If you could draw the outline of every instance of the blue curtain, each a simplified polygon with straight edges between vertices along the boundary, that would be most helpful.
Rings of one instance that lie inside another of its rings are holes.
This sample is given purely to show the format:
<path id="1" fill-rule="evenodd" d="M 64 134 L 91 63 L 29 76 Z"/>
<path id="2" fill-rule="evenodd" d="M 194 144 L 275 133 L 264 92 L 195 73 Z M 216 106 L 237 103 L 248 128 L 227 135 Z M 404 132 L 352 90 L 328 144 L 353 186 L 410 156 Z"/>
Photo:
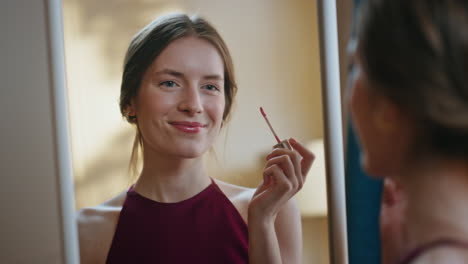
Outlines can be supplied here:
<path id="1" fill-rule="evenodd" d="M 380 263 L 379 215 L 380 202 L 380 198 L 382 190 L 382 182 L 368 177 L 362 170 L 360 164 L 360 152 L 351 123 L 348 127 L 347 149 L 346 158 L 346 188 L 347 210 L 348 238 L 349 260 L 349 264 L 371 264 Z"/>

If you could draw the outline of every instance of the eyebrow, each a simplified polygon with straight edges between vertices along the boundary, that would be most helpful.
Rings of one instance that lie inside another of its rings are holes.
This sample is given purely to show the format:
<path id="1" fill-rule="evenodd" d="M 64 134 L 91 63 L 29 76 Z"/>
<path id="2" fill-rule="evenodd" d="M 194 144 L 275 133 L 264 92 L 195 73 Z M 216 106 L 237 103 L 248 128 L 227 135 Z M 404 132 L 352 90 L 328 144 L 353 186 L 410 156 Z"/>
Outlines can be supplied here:
<path id="1" fill-rule="evenodd" d="M 182 73 L 171 69 L 165 68 L 165 69 L 155 72 L 156 75 L 163 74 L 168 74 L 174 76 L 174 77 L 183 78 L 185 75 Z M 212 75 L 207 75 L 203 76 L 203 79 L 210 80 L 224 80 L 224 79 L 221 75 L 215 74 L 210 74 Z"/>
<path id="2" fill-rule="evenodd" d="M 184 75 L 183 73 L 175 71 L 176 70 L 167 69 L 163 69 L 163 70 L 155 72 L 156 75 L 163 74 L 167 74 L 172 75 L 176 77 L 183 77 Z"/>

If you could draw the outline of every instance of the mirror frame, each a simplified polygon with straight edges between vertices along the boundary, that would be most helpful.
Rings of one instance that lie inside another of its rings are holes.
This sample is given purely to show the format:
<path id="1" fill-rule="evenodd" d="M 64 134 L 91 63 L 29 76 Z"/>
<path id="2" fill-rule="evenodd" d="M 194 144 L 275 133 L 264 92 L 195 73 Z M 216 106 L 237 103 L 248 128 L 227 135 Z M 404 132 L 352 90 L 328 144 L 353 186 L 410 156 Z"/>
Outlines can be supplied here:
<path id="1" fill-rule="evenodd" d="M 340 66 L 337 11 L 336 0 L 317 0 L 319 25 L 321 72 L 324 120 L 325 150 L 326 157 L 329 231 L 330 263 L 339 264 L 348 264 L 348 259 L 346 210 L 343 131 L 340 76 Z M 75 220 L 73 178 L 71 155 L 67 99 L 66 90 L 66 82 L 62 12 L 62 5 L 60 0 L 46 0 L 49 49 L 51 64 L 51 77 L 53 81 L 53 91 L 56 147 L 59 176 L 60 207 L 61 211 L 63 232 L 63 242 L 64 254 L 66 263 L 79 263 L 78 235 Z"/>

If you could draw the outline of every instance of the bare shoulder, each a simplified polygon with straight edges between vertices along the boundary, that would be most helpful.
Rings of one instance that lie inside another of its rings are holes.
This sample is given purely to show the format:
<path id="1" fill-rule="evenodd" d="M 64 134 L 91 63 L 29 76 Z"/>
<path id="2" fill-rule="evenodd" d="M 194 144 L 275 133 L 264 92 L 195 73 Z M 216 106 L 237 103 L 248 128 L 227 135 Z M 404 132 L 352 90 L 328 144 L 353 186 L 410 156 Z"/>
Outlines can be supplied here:
<path id="1" fill-rule="evenodd" d="M 411 264 L 440 264 L 444 263 L 457 264 L 463 264 L 468 263 L 468 251 L 466 248 L 448 247 L 439 247 L 428 252 L 424 254 Z"/>
<path id="2" fill-rule="evenodd" d="M 82 263 L 105 263 L 106 257 L 111 245 L 112 240 L 121 210 L 123 204 L 126 196 L 126 192 L 122 192 L 122 193 L 98 206 L 84 208 L 78 211 L 76 215 L 76 218 L 78 229 L 80 252 L 80 258 Z"/>
<path id="3" fill-rule="evenodd" d="M 248 222 L 248 206 L 251 199 L 256 189 L 244 187 L 228 183 L 215 179 L 216 183 L 222 191 L 235 207 L 238 211 L 241 216 L 246 223 Z"/>
<path id="4" fill-rule="evenodd" d="M 256 189 L 252 188 L 249 188 L 241 186 L 228 183 L 223 181 L 217 180 L 215 180 L 216 183 L 221 189 L 229 199 L 247 199 L 249 202 L 252 197 Z"/>

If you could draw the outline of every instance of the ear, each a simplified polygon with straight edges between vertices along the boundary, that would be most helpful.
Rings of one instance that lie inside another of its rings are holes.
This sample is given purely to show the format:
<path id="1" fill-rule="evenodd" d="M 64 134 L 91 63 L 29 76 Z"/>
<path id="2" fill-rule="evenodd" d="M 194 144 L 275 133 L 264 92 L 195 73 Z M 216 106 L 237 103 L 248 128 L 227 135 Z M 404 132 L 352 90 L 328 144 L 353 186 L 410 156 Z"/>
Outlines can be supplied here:
<path id="1" fill-rule="evenodd" d="M 406 124 L 406 117 L 400 107 L 395 104 L 386 98 L 380 97 L 375 104 L 375 110 L 372 116 L 373 122 L 376 128 L 380 131 L 386 133 L 391 133 L 394 131 L 399 129 Z"/>
<path id="2" fill-rule="evenodd" d="M 131 117 L 136 117 L 136 106 L 134 98 L 133 98 L 127 106 L 125 110 L 126 116 Z"/>
<path id="3" fill-rule="evenodd" d="M 136 115 L 136 111 L 134 109 L 130 104 L 128 107 L 127 105 L 126 112 L 128 116 L 134 116 Z"/>

